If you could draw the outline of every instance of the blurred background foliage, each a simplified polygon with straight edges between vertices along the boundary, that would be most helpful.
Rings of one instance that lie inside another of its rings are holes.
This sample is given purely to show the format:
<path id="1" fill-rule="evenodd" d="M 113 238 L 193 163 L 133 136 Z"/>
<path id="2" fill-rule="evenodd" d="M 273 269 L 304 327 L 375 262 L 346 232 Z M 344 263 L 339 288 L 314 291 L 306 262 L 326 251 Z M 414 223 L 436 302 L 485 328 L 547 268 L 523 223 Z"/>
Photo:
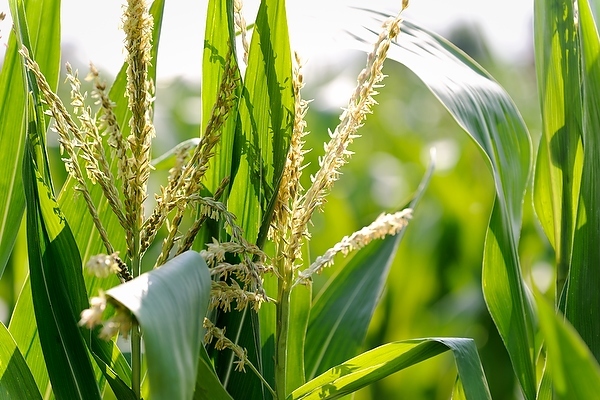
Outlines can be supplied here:
<path id="1" fill-rule="evenodd" d="M 368 332 L 365 349 L 387 342 L 420 337 L 439 336 L 473 337 L 476 341 L 494 400 L 520 398 L 509 359 L 485 307 L 481 291 L 481 265 L 484 236 L 494 197 L 492 178 L 479 150 L 419 80 L 407 68 L 389 60 L 383 70 L 388 76 L 376 99 L 379 103 L 350 149 L 355 152 L 320 213 L 314 217 L 310 250 L 312 260 L 344 237 L 370 223 L 383 211 L 394 211 L 405 205 L 424 174 L 432 146 L 437 152 L 435 173 L 396 256 L 387 287 Z M 364 63 L 364 54 L 348 51 L 343 60 L 308 60 L 303 98 L 313 99 L 307 119 L 309 132 L 306 147 L 313 149 L 306 157 L 309 164 L 303 176 L 307 187 L 310 174 L 316 171 L 320 154 L 329 129 L 335 129 L 340 112 Z M 487 69 L 513 98 L 521 112 L 537 147 L 540 123 L 532 52 L 530 57 L 509 65 L 491 54 L 477 26 L 462 25 L 445 36 Z M 158 82 L 155 121 L 158 133 L 152 155 L 159 156 L 183 140 L 199 136 L 201 84 L 176 78 Z M 396 374 L 358 392 L 354 399 L 447 399 L 454 383 L 455 369 L 451 355 L 446 354 Z M 525 276 L 533 277 L 540 288 L 549 290 L 551 251 L 534 219 L 530 193 L 526 198 L 521 244 L 521 258 Z M 0 318 L 7 322 L 26 273 L 25 239 L 23 234 L 18 240 L 0 286 Z M 55 135 L 51 133 L 48 140 L 53 147 L 51 157 L 56 189 L 67 176 L 61 163 Z M 65 47 L 62 61 L 68 61 L 86 76 L 87 60 L 78 59 L 76 49 Z M 346 261 L 338 257 L 336 264 L 316 279 L 314 292 Z M 165 175 L 159 171 L 150 190 L 156 192 Z M 68 99 L 69 87 L 60 85 L 62 99 Z M 149 262 L 153 254 L 151 249 L 145 258 Z"/>

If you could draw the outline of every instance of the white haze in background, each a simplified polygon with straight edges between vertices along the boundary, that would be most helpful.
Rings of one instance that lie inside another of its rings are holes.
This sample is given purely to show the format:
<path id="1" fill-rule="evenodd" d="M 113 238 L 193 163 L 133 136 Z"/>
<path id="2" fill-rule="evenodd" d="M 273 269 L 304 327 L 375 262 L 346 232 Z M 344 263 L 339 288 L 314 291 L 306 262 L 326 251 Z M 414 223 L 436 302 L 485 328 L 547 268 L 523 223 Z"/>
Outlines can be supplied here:
<path id="1" fill-rule="evenodd" d="M 463 22 L 474 24 L 480 27 L 493 52 L 505 60 L 518 63 L 531 49 L 532 36 L 531 17 L 534 2 L 522 0 L 489 1 L 475 0 L 412 0 L 405 16 L 442 35 L 451 28 Z M 120 24 L 121 2 L 112 0 L 62 0 L 63 43 L 76 50 L 78 58 L 84 62 L 93 61 L 102 71 L 113 74 L 120 68 L 123 58 L 123 35 L 119 28 Z M 309 64 L 318 64 L 325 58 L 330 62 L 345 59 L 339 40 L 341 24 L 352 24 L 347 9 L 348 5 L 365 6 L 392 11 L 399 10 L 401 1 L 379 0 L 362 1 L 354 0 L 287 0 L 287 8 L 293 46 Z M 166 2 L 158 66 L 159 80 L 170 79 L 179 75 L 191 81 L 199 81 L 206 0 L 171 0 Z M 244 6 L 249 22 L 253 19 L 260 1 L 246 0 Z M 0 24 L 1 42 L 6 42 L 10 25 L 6 20 Z M 0 0 L 0 12 L 8 12 L 8 0 Z"/>

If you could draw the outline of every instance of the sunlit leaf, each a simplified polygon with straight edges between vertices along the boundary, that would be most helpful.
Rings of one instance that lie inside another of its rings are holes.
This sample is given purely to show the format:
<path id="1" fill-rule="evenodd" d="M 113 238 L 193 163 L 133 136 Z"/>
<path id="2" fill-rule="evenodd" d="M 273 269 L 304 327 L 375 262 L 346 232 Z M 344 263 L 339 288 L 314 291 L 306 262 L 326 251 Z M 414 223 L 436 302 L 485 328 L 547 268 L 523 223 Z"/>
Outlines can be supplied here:
<path id="1" fill-rule="evenodd" d="M 549 371 L 554 392 L 554 398 L 565 399 L 588 399 L 595 398 L 600 391 L 600 367 L 590 351 L 572 326 L 560 315 L 555 314 L 554 309 L 547 301 L 540 296 L 536 297 L 539 313 L 541 329 L 544 335 L 547 352 L 547 362 L 546 367 Z M 548 390 L 543 390 L 543 394 L 550 394 Z"/>
<path id="2" fill-rule="evenodd" d="M 26 103 L 26 92 L 21 57 L 18 53 L 21 41 L 17 41 L 17 36 L 13 31 L 10 36 L 0 75 L 0 147 L 0 164 L 6 173 L 0 174 L 0 207 L 0 277 L 3 272 L 15 241 L 24 210 L 25 202 L 22 186 L 21 171 L 26 129 L 25 113 Z M 25 10 L 29 28 L 28 34 L 31 39 L 31 52 L 46 75 L 51 87 L 57 87 L 60 53 L 60 0 L 53 0 L 41 2 L 11 0 L 10 5 L 14 20 L 17 4 L 22 4 Z M 39 23 L 43 16 L 44 23 Z"/>
<path id="3" fill-rule="evenodd" d="M 576 228 L 573 245 L 573 255 L 568 277 L 566 296 L 565 316 L 570 321 L 596 358 L 600 359 L 600 292 L 598 288 L 600 284 L 600 246 L 598 246 L 600 239 L 600 142 L 598 135 L 600 128 L 600 116 L 597 111 L 600 106 L 600 66 L 597 61 L 600 56 L 600 39 L 587 1 L 579 1 L 578 22 L 581 46 L 581 64 L 583 115 L 583 145 L 584 159 L 581 182 L 581 187 Z"/>
<path id="4" fill-rule="evenodd" d="M 555 250 L 556 269 L 557 299 L 564 286 L 569 271 L 580 191 L 582 162 L 582 112 L 579 59 L 580 55 L 578 35 L 574 20 L 573 2 L 566 1 L 559 5 L 557 1 L 541 0 L 535 2 L 536 56 L 536 67 L 543 127 L 541 140 L 538 152 L 534 190 L 534 202 L 537 214 L 548 237 Z"/>
<path id="5" fill-rule="evenodd" d="M 306 375 L 308 379 L 357 354 L 363 343 L 375 309 L 382 296 L 392 262 L 405 231 L 403 230 L 394 236 L 372 242 L 356 254 L 338 273 L 333 275 L 315 301 L 310 311 L 305 350 L 306 360 Z M 415 195 L 408 208 L 414 209 L 422 197 L 430 181 L 434 167 L 434 162 L 432 162 Z"/>
<path id="6" fill-rule="evenodd" d="M 0 323 L 0 398 L 19 400 L 42 399 L 32 374 L 14 340 L 4 325 Z"/>
<path id="7" fill-rule="evenodd" d="M 460 378 L 463 384 L 465 397 L 470 400 L 491 399 L 487 383 L 474 342 L 470 339 L 438 338 L 416 339 L 386 344 L 364 353 L 330 369 L 295 390 L 288 396 L 286 400 L 299 399 L 335 399 L 354 392 L 361 388 L 398 371 L 416 364 L 449 350 L 453 352 Z"/>
<path id="8" fill-rule="evenodd" d="M 493 175 L 496 189 L 496 198 L 486 238 L 483 266 L 483 291 L 487 306 L 509 353 L 514 369 L 527 399 L 535 399 L 536 385 L 534 366 L 534 341 L 533 312 L 521 274 L 518 249 L 524 194 L 531 168 L 531 149 L 530 138 L 521 116 L 507 93 L 491 76 L 460 50 L 442 38 L 410 22 L 404 21 L 397 43 L 390 47 L 389 57 L 405 65 L 421 79 L 461 126 L 480 147 Z M 372 23 L 367 30 L 351 31 L 352 35 L 364 41 L 374 41 L 377 30 Z M 366 17 L 380 15 L 375 20 L 381 24 L 382 15 L 362 10 Z"/>

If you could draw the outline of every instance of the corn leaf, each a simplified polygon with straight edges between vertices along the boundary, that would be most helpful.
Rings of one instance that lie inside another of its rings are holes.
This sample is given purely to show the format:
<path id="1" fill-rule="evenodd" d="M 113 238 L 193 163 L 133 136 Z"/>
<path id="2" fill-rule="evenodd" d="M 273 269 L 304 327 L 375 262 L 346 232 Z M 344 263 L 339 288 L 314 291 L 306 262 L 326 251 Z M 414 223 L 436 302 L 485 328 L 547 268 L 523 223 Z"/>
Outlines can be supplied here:
<path id="1" fill-rule="evenodd" d="M 444 39 L 409 22 L 403 22 L 397 43 L 390 47 L 389 57 L 404 64 L 421 79 L 461 126 L 480 147 L 493 175 L 496 189 L 496 198 L 486 237 L 483 267 L 483 292 L 488 308 L 508 351 L 515 371 L 527 400 L 535 398 L 536 388 L 534 361 L 533 311 L 527 296 L 527 290 L 522 278 L 518 256 L 518 245 L 524 193 L 530 172 L 531 150 L 530 138 L 521 116 L 507 93 L 478 65 L 465 54 Z M 371 29 L 352 33 L 356 37 L 373 41 L 376 30 Z"/>
<path id="2" fill-rule="evenodd" d="M 205 133 L 207 126 L 218 96 L 219 87 L 223 77 L 226 62 L 228 57 L 236 71 L 236 76 L 240 79 L 240 74 L 235 56 L 235 49 L 236 45 L 233 6 L 233 1 L 224 1 L 210 0 L 208 4 L 202 67 L 202 108 L 201 113 L 202 117 L 201 134 Z M 214 192 L 223 178 L 231 176 L 234 159 L 239 160 L 239 154 L 234 156 L 233 149 L 236 132 L 236 124 L 238 116 L 237 102 L 229 113 L 220 133 L 220 139 L 215 149 L 215 156 L 210 160 L 205 183 L 210 192 Z M 221 199 L 225 200 L 228 196 L 227 190 Z M 241 84 L 237 91 L 237 97 L 241 92 Z"/>
<path id="3" fill-rule="evenodd" d="M 0 76 L 0 146 L 0 163 L 6 172 L 0 175 L 0 192 L 4 194 L 0 198 L 0 277 L 3 272 L 15 241 L 23 214 L 25 205 L 24 193 L 22 187 L 22 161 L 24 150 L 26 127 L 25 115 L 26 103 L 26 95 L 21 58 L 18 52 L 20 45 L 16 34 L 11 32 Z M 27 21 L 30 27 L 29 36 L 32 42 L 31 51 L 38 61 L 41 69 L 46 75 L 51 86 L 57 87 L 60 53 L 60 0 L 55 0 L 40 2 L 11 0 L 10 5 L 14 21 L 17 4 L 25 8 Z"/>
<path id="4" fill-rule="evenodd" d="M 597 111 L 600 106 L 600 69 L 598 63 L 600 52 L 600 39 L 587 1 L 579 1 L 578 22 L 581 47 L 581 67 L 583 111 L 582 115 L 584 160 L 581 181 L 581 189 L 574 240 L 572 261 L 569 272 L 566 295 L 565 316 L 572 324 L 590 349 L 596 360 L 600 359 L 600 338 L 597 334 L 600 330 L 600 271 L 600 249 L 598 245 L 600 220 L 600 141 L 598 134 L 600 127 L 600 116 Z"/>
<path id="5" fill-rule="evenodd" d="M 50 188 L 38 170 L 32 141 L 41 133 L 31 130 L 23 171 L 27 209 L 27 232 L 31 287 L 34 312 L 41 346 L 54 392 L 58 398 L 83 399 L 100 398 L 99 388 L 88 356 L 87 349 L 77 326 L 80 312 L 88 306 L 78 250 L 65 218 L 54 199 Z"/>
<path id="6" fill-rule="evenodd" d="M 193 398 L 195 400 L 232 400 L 232 398 L 227 392 L 220 382 L 209 357 L 203 345 L 200 348 L 200 357 L 198 365 L 198 375 L 196 381 L 196 385 Z"/>
<path id="7" fill-rule="evenodd" d="M 292 62 L 289 44 L 285 2 L 273 0 L 263 0 L 259 9 L 249 51 L 249 55 L 240 107 L 241 134 L 236 138 L 236 150 L 240 156 L 239 165 L 235 174 L 229 206 L 231 212 L 238 216 L 240 225 L 244 228 L 247 240 L 262 243 L 266 237 L 266 232 L 269 226 L 272 209 L 287 155 L 294 119 L 294 100 L 292 88 Z"/>
<path id="8" fill-rule="evenodd" d="M 208 307 L 211 285 L 210 273 L 203 258 L 196 252 L 188 251 L 170 260 L 160 268 L 143 274 L 132 280 L 108 290 L 106 295 L 129 309 L 138 321 L 143 331 L 152 399 L 191 399 L 195 389 L 203 332 L 202 321 Z"/>
<path id="9" fill-rule="evenodd" d="M 23 356 L 5 325 L 0 323 L 0 398 L 18 400 L 41 399 L 41 396 L 31 372 Z"/>
<path id="10" fill-rule="evenodd" d="M 589 349 L 573 327 L 560 315 L 556 314 L 553 307 L 541 296 L 536 296 L 536 302 L 539 310 L 540 326 L 545 339 L 547 359 L 546 368 L 549 373 L 554 391 L 554 398 L 561 399 L 588 399 L 595 398 L 600 392 L 600 366 Z M 542 393 L 551 398 L 549 390 L 544 389 Z M 547 378 L 542 387 L 546 387 L 549 382 Z"/>
<path id="11" fill-rule="evenodd" d="M 401 230 L 397 235 L 373 242 L 362 249 L 337 273 L 331 277 L 315 300 L 310 311 L 306 341 L 309 345 L 304 346 L 306 361 L 306 377 L 310 379 L 348 358 L 357 355 L 363 343 L 375 309 L 382 296 L 392 262 L 405 231 Z M 434 169 L 434 164 L 432 161 L 409 207 L 413 209 L 417 206 L 428 185 Z M 293 327 L 294 332 L 302 327 Z"/>
<path id="12" fill-rule="evenodd" d="M 35 78 L 30 71 L 25 71 L 28 95 L 26 109 L 27 137 L 25 155 L 23 161 L 23 180 L 27 210 L 27 237 L 31 290 L 36 323 L 39 333 L 41 347 L 55 394 L 60 397 L 71 398 L 100 398 L 99 390 L 84 342 L 77 326 L 77 321 L 80 311 L 87 306 L 87 297 L 83 283 L 79 253 L 68 224 L 54 199 L 45 144 L 46 123 Z M 10 7 L 14 17 L 18 40 L 32 55 L 32 48 L 23 4 L 13 2 Z"/>
<path id="13" fill-rule="evenodd" d="M 583 158 L 582 147 L 582 110 L 579 61 L 580 53 L 578 35 L 574 20 L 573 2 L 566 1 L 559 7 L 556 1 L 543 0 L 535 2 L 536 56 L 536 63 L 543 128 L 543 133 L 538 152 L 534 190 L 534 202 L 536 211 L 543 228 L 555 250 L 556 268 L 556 297 L 559 298 L 566 281 L 570 265 L 579 199 Z"/>
<path id="14" fill-rule="evenodd" d="M 292 87 L 292 62 L 288 36 L 285 2 L 273 0 L 263 0 L 260 5 L 251 40 L 239 109 L 238 129 L 233 151 L 232 175 L 233 179 L 228 205 L 229 210 L 236 215 L 248 241 L 255 242 L 261 247 L 264 243 L 288 149 L 293 124 L 294 102 Z M 274 326 L 265 315 L 259 318 L 253 311 L 228 313 L 217 320 L 217 324 L 227 326 L 227 330 L 236 334 L 231 339 L 249 350 L 249 359 L 263 371 L 269 381 L 273 375 L 268 372 L 274 370 L 274 349 L 273 344 Z M 216 370 L 233 398 L 264 398 L 270 396 L 261 383 L 253 374 L 241 374 L 232 372 L 232 357 L 226 353 L 217 355 Z"/>
<path id="15" fill-rule="evenodd" d="M 416 339 L 386 344 L 364 353 L 332 368 L 295 390 L 288 396 L 286 400 L 336 399 L 354 392 L 361 388 L 400 370 L 421 362 L 449 350 L 453 353 L 463 386 L 466 399 L 473 400 L 491 399 L 484 372 L 480 362 L 476 347 L 472 339 L 450 338 L 429 338 L 425 339 Z"/>

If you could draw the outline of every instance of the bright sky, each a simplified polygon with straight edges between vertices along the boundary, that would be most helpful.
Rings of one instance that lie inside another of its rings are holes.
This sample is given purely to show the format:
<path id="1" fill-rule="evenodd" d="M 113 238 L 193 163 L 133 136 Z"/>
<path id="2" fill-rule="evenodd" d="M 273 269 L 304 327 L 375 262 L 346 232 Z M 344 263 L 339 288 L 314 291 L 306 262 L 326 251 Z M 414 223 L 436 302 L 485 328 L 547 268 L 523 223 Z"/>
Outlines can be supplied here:
<path id="1" fill-rule="evenodd" d="M 479 25 L 493 50 L 502 58 L 518 62 L 531 47 L 532 35 L 532 18 L 533 0 L 484 1 L 480 0 L 412 0 L 405 16 L 442 35 L 451 27 L 464 20 Z M 116 72 L 123 62 L 122 33 L 119 29 L 120 22 L 121 2 L 113 0 L 63 0 L 63 42 L 76 47 L 78 56 L 84 61 L 92 60 L 103 71 Z M 159 79 L 182 75 L 194 80 L 199 78 L 202 39 L 204 28 L 203 14 L 207 0 L 179 0 L 166 2 L 158 66 Z M 287 0 L 293 46 L 311 63 L 320 56 L 335 54 L 333 50 L 340 45 L 331 39 L 339 35 L 338 28 L 341 23 L 348 24 L 347 14 L 343 12 L 347 4 L 364 5 L 365 1 L 351 0 Z M 393 10 L 399 10 L 401 0 L 369 0 L 369 6 L 377 6 Z M 249 18 L 257 8 L 258 0 L 245 0 L 244 6 Z M 1 42 L 6 43 L 10 25 L 5 21 L 0 23 Z M 8 0 L 0 0 L 0 11 L 8 12 Z"/>

